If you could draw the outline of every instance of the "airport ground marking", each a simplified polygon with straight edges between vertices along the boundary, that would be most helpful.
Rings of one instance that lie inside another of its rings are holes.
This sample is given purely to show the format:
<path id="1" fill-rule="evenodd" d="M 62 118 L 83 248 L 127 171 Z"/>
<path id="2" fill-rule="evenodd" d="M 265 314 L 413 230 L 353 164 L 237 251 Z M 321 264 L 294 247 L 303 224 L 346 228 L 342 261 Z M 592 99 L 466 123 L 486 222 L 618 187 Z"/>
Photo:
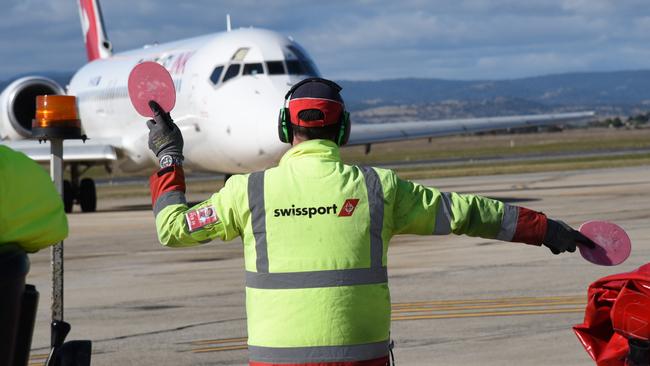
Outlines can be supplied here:
<path id="1" fill-rule="evenodd" d="M 400 316 L 390 318 L 393 321 L 417 320 L 430 319 L 450 319 L 459 318 L 482 317 L 504 316 L 527 315 L 540 315 L 547 314 L 570 313 L 575 313 L 584 312 L 584 307 L 578 308 L 549 309 L 529 310 L 507 311 L 463 313 L 434 314 L 426 315 Z"/>
<path id="2" fill-rule="evenodd" d="M 45 363 L 49 354 L 32 354 L 34 355 L 30 355 L 30 359 L 28 365 L 29 366 L 44 366 Z"/>
<path id="3" fill-rule="evenodd" d="M 236 338 L 218 339 L 204 340 L 192 341 L 191 344 L 196 345 L 217 344 L 234 343 L 239 342 L 243 342 L 247 341 L 247 337 L 240 337 Z"/>
<path id="4" fill-rule="evenodd" d="M 391 305 L 393 314 L 401 314 L 391 316 L 391 321 L 425 320 L 430 319 L 447 319 L 485 317 L 535 315 L 571 313 L 583 313 L 586 302 L 586 296 L 549 296 L 547 297 L 511 297 L 487 299 L 439 300 L 402 303 L 395 303 Z M 247 349 L 247 338 L 243 337 L 218 339 L 200 340 L 189 342 L 194 346 L 204 346 L 191 349 L 192 353 L 204 353 Z M 498 310 L 496 311 L 474 311 L 476 310 Z M 583 305 L 580 307 L 572 307 L 572 305 Z M 412 314 L 408 313 L 426 313 L 424 314 Z M 524 309 L 536 307 L 538 309 Z M 501 311 L 498 309 L 511 309 Z"/>
<path id="5" fill-rule="evenodd" d="M 554 314 L 567 313 L 578 313 L 584 311 L 584 307 L 565 307 L 569 305 L 585 305 L 586 296 L 550 296 L 548 297 L 510 297 L 491 299 L 436 300 L 415 302 L 395 303 L 391 305 L 393 314 L 405 314 L 390 317 L 392 321 L 397 321 L 486 317 Z M 221 345 L 219 346 L 194 348 L 190 352 L 197 353 L 203 353 L 224 351 L 243 350 L 247 349 L 247 337 L 236 337 L 234 338 L 200 340 L 189 342 L 195 346 Z M 31 357 L 29 366 L 42 366 L 48 354 L 36 354 Z M 547 307 L 542 309 L 471 312 L 467 310 L 508 309 L 526 307 Z M 406 315 L 410 313 L 425 313 L 429 311 L 433 314 L 420 314 Z M 442 311 L 455 311 L 444 313 L 435 313 Z"/>
<path id="6" fill-rule="evenodd" d="M 570 313 L 579 313 L 584 312 L 584 308 L 579 308 L 549 309 L 530 310 L 491 312 L 461 313 L 437 314 L 426 315 L 404 316 L 392 317 L 391 321 L 421 320 L 430 319 L 445 319 L 464 318 L 483 317 L 506 316 L 536 315 Z M 222 346 L 216 347 L 211 347 L 192 349 L 191 352 L 196 353 L 203 353 L 224 351 L 237 350 L 244 350 L 248 348 L 246 343 L 239 345 Z"/>
<path id="7" fill-rule="evenodd" d="M 243 345 L 222 346 L 218 347 L 200 348 L 196 349 L 192 349 L 191 352 L 196 353 L 216 352 L 220 351 L 239 350 L 244 350 L 248 348 L 247 344 L 241 344 Z"/>
<path id="8" fill-rule="evenodd" d="M 405 307 L 391 310 L 393 314 L 398 313 L 423 312 L 429 312 L 451 310 L 471 310 L 494 309 L 516 308 L 525 307 L 553 306 L 576 305 L 586 305 L 585 301 L 565 301 L 561 302 L 542 302 L 520 303 L 483 304 L 479 305 L 465 305 L 461 306 L 451 305 L 428 307 L 419 307 L 407 308 Z"/>
<path id="9" fill-rule="evenodd" d="M 393 303 L 392 306 L 395 309 L 401 307 L 419 306 L 430 305 L 457 305 L 468 304 L 491 303 L 513 303 L 531 301 L 552 301 L 575 300 L 586 300 L 586 296 L 556 296 L 552 297 L 511 297 L 491 299 L 475 299 L 453 300 L 440 300 L 417 302 Z"/>

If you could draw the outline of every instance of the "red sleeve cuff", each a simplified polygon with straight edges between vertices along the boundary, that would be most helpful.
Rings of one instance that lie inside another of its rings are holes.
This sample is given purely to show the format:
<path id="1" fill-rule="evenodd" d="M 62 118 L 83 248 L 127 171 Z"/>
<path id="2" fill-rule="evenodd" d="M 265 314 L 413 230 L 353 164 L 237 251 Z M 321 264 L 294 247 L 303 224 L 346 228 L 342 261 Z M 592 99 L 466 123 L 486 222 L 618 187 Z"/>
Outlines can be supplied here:
<path id="1" fill-rule="evenodd" d="M 154 205 L 158 198 L 164 193 L 171 191 L 182 191 L 184 194 L 186 190 L 183 167 L 173 165 L 159 170 L 150 177 L 150 186 L 152 202 L 152 206 Z"/>
<path id="2" fill-rule="evenodd" d="M 516 230 L 512 240 L 514 242 L 521 242 L 536 245 L 541 245 L 545 236 L 547 228 L 547 219 L 545 214 L 522 207 L 519 208 Z"/>

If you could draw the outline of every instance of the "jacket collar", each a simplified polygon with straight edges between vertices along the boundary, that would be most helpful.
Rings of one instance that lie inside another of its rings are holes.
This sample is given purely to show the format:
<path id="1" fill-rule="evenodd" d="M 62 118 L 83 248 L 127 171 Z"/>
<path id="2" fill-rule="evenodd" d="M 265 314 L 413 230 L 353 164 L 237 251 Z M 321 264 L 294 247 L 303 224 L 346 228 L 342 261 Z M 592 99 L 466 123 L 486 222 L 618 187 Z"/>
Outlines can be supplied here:
<path id="1" fill-rule="evenodd" d="M 300 143 L 294 146 L 284 154 L 280 161 L 279 165 L 286 164 L 288 161 L 305 158 L 317 158 L 321 160 L 332 161 L 341 161 L 339 151 L 339 147 L 333 141 L 321 139 L 316 139 L 312 140 L 308 140 Z"/>

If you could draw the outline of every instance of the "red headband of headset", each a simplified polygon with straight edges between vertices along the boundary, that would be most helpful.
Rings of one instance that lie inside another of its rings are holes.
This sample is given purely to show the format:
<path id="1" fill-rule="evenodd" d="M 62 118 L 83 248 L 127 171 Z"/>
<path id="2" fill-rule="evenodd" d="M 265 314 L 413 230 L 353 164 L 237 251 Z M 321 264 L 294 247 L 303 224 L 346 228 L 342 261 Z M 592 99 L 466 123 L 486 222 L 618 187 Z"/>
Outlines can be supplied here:
<path id="1" fill-rule="evenodd" d="M 289 101 L 289 107 L 291 122 L 296 125 L 309 128 L 314 127 L 322 127 L 328 125 L 339 123 L 343 109 L 343 103 L 334 100 L 319 98 L 300 97 Z M 298 116 L 299 112 L 308 109 L 315 109 L 320 110 L 324 115 L 323 120 L 306 121 L 299 119 Z"/>

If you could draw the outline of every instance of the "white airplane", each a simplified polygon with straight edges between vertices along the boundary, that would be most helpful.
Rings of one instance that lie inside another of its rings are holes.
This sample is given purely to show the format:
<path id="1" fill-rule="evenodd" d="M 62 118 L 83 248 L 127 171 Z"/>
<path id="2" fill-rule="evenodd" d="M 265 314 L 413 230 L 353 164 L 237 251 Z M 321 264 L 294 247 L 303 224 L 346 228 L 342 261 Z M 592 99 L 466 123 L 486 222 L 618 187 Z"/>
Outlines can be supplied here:
<path id="1" fill-rule="evenodd" d="M 255 171 L 273 166 L 290 146 L 279 141 L 277 134 L 277 119 L 285 94 L 292 85 L 305 78 L 320 75 L 314 63 L 305 50 L 294 40 L 272 31 L 252 28 L 232 30 L 228 18 L 226 31 L 169 43 L 145 46 L 141 49 L 114 54 L 106 34 L 98 0 L 79 0 L 79 8 L 89 62 L 77 71 L 66 88 L 47 78 L 36 76 L 23 77 L 10 84 L 0 95 L 0 137 L 3 143 L 22 151 L 40 163 L 49 161 L 49 145 L 30 140 L 32 119 L 35 112 L 35 96 L 46 94 L 67 94 L 76 96 L 82 127 L 90 139 L 84 143 L 74 140 L 64 143 L 64 159 L 71 172 L 71 179 L 64 184 L 66 210 L 70 211 L 74 202 L 80 203 L 82 211 L 94 211 L 96 206 L 95 184 L 91 178 L 81 179 L 82 170 L 96 164 L 105 164 L 108 170 L 115 162 L 124 172 L 136 171 L 155 166 L 156 160 L 147 147 L 147 130 L 144 118 L 136 113 L 130 102 L 127 91 L 127 78 L 134 66 L 143 61 L 155 61 L 165 66 L 172 76 L 177 92 L 177 102 L 172 114 L 185 138 L 185 166 L 192 169 L 230 174 Z M 420 121 L 376 124 L 353 124 L 349 145 L 355 145 L 492 130 L 532 125 L 557 124 L 593 118 L 593 112 L 572 113 L 451 120 Z"/>

